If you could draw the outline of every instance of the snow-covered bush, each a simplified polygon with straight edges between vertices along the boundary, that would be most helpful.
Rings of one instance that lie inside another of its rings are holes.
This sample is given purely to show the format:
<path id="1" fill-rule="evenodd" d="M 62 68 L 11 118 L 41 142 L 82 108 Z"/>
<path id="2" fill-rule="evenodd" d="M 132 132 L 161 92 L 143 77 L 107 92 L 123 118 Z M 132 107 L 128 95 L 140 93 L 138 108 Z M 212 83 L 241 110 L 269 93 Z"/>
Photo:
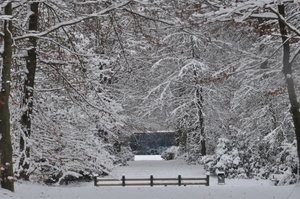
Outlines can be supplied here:
<path id="1" fill-rule="evenodd" d="M 204 164 L 205 169 L 215 175 L 216 169 L 225 171 L 226 177 L 231 178 L 249 178 L 270 179 L 274 181 L 276 185 L 282 185 L 294 183 L 296 182 L 296 178 L 297 168 L 298 159 L 296 151 L 296 143 L 288 144 L 282 144 L 277 155 L 275 154 L 273 155 L 277 157 L 275 162 L 271 161 L 275 158 L 271 155 L 266 155 L 263 148 L 258 146 L 259 151 L 255 151 L 252 146 L 248 146 L 241 142 L 238 143 L 225 138 L 220 138 L 217 145 L 216 150 L 214 155 L 205 156 L 200 158 L 200 163 Z M 263 143 L 263 147 L 267 147 L 267 143 Z"/>
<path id="2" fill-rule="evenodd" d="M 239 151 L 236 147 L 232 147 L 231 144 L 232 144 L 230 140 L 224 138 L 220 138 L 217 145 L 215 155 L 210 155 L 202 157 L 200 161 L 204 164 L 206 170 L 210 171 L 211 173 L 215 173 L 216 169 L 220 170 L 225 171 L 225 175 L 230 178 L 247 178 L 248 176 L 247 174 L 248 170 L 246 166 L 247 165 L 243 165 L 243 160 L 244 153 L 243 151 Z"/>
<path id="3" fill-rule="evenodd" d="M 175 159 L 180 155 L 179 151 L 180 151 L 178 146 L 172 146 L 169 148 L 161 154 L 162 159 L 167 160 L 171 160 Z"/>
<path id="4" fill-rule="evenodd" d="M 127 165 L 127 161 L 133 161 L 134 159 L 134 155 L 131 149 L 130 148 L 130 147 L 121 146 L 119 150 L 114 153 L 116 156 L 116 161 L 113 163 L 116 165 L 120 165 L 122 166 Z"/>
<path id="5" fill-rule="evenodd" d="M 275 182 L 275 185 L 284 185 L 293 184 L 297 182 L 297 173 L 299 173 L 298 169 L 298 165 L 297 146 L 296 141 L 292 142 L 294 143 L 286 143 L 282 144 L 281 149 L 282 150 L 276 160 L 276 164 L 272 168 L 272 173 L 269 178 Z M 299 179 L 299 174 L 298 177 Z"/>

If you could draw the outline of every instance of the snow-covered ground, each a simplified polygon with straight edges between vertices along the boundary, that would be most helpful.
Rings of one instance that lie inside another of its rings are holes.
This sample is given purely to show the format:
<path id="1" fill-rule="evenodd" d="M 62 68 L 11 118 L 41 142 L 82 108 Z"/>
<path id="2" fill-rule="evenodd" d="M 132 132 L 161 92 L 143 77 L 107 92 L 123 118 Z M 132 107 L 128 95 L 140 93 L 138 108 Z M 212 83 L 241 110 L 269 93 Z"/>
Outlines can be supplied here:
<path id="1" fill-rule="evenodd" d="M 136 161 L 153 160 L 163 160 L 160 155 L 136 155 L 134 159 Z"/>
<path id="2" fill-rule="evenodd" d="M 15 182 L 15 194 L 0 188 L 0 199 L 39 199 L 43 198 L 60 199 L 73 199 L 77 198 L 100 199 L 161 199 L 246 199 L 270 199 L 274 198 L 281 199 L 300 199 L 300 185 L 282 186 L 273 186 L 271 181 L 263 180 L 225 180 L 225 185 L 218 185 L 216 177 L 212 176 L 210 179 L 210 186 L 185 186 L 149 187 L 94 187 L 93 182 L 77 184 L 72 184 L 67 186 L 51 187 L 44 185 L 40 185 L 21 182 Z M 155 160 L 149 160 L 154 158 L 149 156 L 143 157 L 140 156 L 135 159 L 141 161 L 130 162 L 129 166 L 116 168 L 113 172 L 110 177 L 120 178 L 121 175 L 143 177 L 152 175 L 162 177 L 175 177 L 180 173 L 182 177 L 199 176 L 205 176 L 205 171 L 198 165 L 186 165 L 183 160 L 169 161 L 158 161 L 159 157 L 154 156 Z M 149 159 L 144 162 L 143 159 Z"/>

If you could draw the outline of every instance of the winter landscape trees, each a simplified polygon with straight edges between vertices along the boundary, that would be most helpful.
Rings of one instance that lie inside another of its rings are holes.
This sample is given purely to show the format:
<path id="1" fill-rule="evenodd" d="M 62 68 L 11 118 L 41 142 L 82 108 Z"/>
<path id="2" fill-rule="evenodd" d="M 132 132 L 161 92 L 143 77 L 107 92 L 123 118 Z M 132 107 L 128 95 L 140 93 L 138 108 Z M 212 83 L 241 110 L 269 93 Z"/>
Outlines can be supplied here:
<path id="1" fill-rule="evenodd" d="M 291 171 L 292 176 L 297 167 L 299 154 L 299 104 L 297 100 L 299 80 L 299 4 L 289 1 L 278 2 L 270 1 L 143 1 L 70 1 L 51 0 L 47 1 L 5 1 L 1 4 L 2 48 L 0 122 L 1 141 L 2 187 L 13 190 L 13 161 L 15 177 L 30 180 L 58 183 L 65 178 L 74 177 L 96 173 L 100 174 L 109 173 L 112 167 L 130 158 L 130 153 L 122 144 L 123 138 L 134 130 L 177 130 L 180 153 L 189 153 L 188 161 L 202 162 L 212 170 L 222 166 L 233 177 L 243 176 L 247 177 L 258 176 L 268 178 L 270 173 Z"/>

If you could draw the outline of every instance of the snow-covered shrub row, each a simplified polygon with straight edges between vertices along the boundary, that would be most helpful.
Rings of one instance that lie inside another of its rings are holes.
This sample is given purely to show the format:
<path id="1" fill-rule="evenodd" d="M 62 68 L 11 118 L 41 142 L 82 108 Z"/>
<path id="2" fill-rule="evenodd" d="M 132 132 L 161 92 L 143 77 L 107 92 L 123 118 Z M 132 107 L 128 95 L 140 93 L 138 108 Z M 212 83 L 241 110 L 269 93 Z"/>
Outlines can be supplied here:
<path id="1" fill-rule="evenodd" d="M 286 184 L 295 183 L 296 181 L 297 164 L 298 160 L 296 150 L 296 143 L 282 145 L 278 150 L 278 154 L 273 156 L 266 159 L 263 147 L 267 147 L 265 142 L 259 146 L 260 151 L 255 151 L 249 146 L 242 142 L 238 143 L 225 138 L 219 138 L 218 141 L 215 153 L 214 155 L 210 155 L 204 156 L 199 159 L 199 163 L 204 164 L 205 169 L 210 172 L 214 175 L 217 169 L 224 171 L 227 178 L 250 178 L 269 179 L 273 180 L 278 185 L 282 185 Z"/>

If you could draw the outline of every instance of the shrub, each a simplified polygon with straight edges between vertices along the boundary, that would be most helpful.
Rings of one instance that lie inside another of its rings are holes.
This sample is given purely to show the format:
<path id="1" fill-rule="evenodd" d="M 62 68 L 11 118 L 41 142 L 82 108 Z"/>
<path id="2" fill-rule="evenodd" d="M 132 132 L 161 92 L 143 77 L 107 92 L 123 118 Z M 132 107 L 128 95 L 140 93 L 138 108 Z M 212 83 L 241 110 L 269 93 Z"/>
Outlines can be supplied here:
<path id="1" fill-rule="evenodd" d="M 162 159 L 167 160 L 171 160 L 175 159 L 180 155 L 179 152 L 179 147 L 177 146 L 172 146 L 169 148 L 161 154 Z"/>
<path id="2" fill-rule="evenodd" d="M 274 181 L 276 185 L 282 185 L 291 184 L 296 182 L 297 164 L 298 160 L 296 150 L 296 143 L 285 144 L 281 144 L 278 150 L 278 154 L 276 155 L 275 162 L 271 161 L 275 158 L 271 155 L 265 155 L 261 150 L 256 151 L 252 148 L 248 146 L 243 143 L 237 144 L 230 140 L 221 137 L 218 141 L 216 149 L 215 154 L 201 157 L 199 161 L 204 164 L 204 168 L 214 174 L 217 169 L 225 171 L 225 176 L 228 178 L 249 178 L 270 179 Z"/>

